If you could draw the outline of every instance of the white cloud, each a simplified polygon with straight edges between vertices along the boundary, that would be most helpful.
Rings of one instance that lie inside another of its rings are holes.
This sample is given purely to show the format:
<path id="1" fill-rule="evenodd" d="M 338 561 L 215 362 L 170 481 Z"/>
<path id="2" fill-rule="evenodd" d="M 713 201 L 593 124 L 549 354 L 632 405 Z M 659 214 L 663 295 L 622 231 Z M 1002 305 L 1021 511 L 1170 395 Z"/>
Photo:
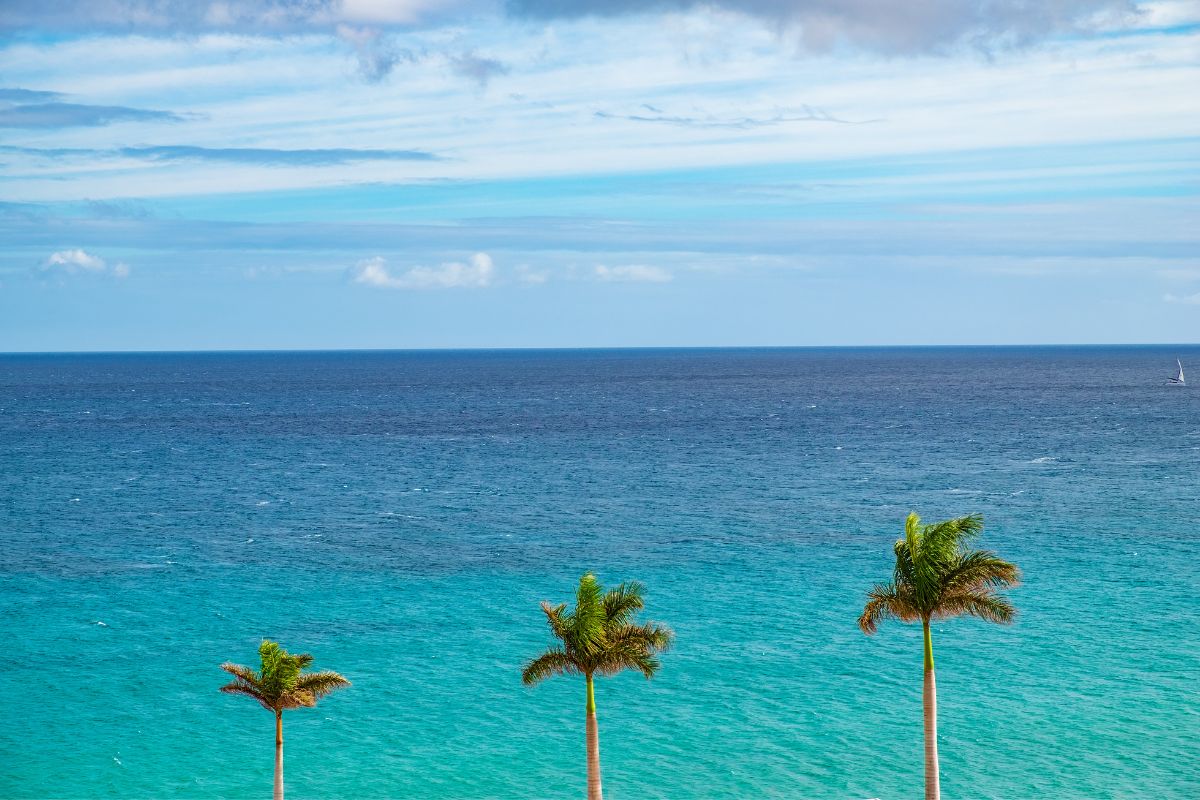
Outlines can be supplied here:
<path id="1" fill-rule="evenodd" d="M 116 278 L 127 278 L 131 271 L 129 265 L 123 262 L 119 262 L 110 267 L 104 259 L 81 249 L 76 248 L 58 251 L 51 254 L 41 265 L 42 271 L 63 274 L 82 274 L 109 275 Z"/>
<path id="2" fill-rule="evenodd" d="M 481 288 L 491 285 L 494 274 L 494 263 L 487 253 L 475 253 L 468 264 L 457 262 L 448 262 L 435 267 L 416 266 L 396 276 L 388 270 L 385 258 L 375 257 L 359 262 L 352 271 L 352 279 L 356 283 L 374 287 L 402 289 Z"/>
<path id="3" fill-rule="evenodd" d="M 644 265 L 635 264 L 612 267 L 597 265 L 594 271 L 595 278 L 602 281 L 619 282 L 641 282 L 664 283 L 673 280 L 673 274 L 659 267 Z"/>
<path id="4" fill-rule="evenodd" d="M 519 282 L 530 285 L 538 285 L 546 283 L 549 279 L 550 275 L 548 271 L 542 270 L 536 270 L 527 265 L 519 265 L 516 270 L 516 275 Z"/>
<path id="5" fill-rule="evenodd" d="M 374 257 L 360 261 L 352 271 L 353 281 L 365 285 L 383 287 L 394 287 L 399 282 L 389 274 L 386 268 L 386 261 L 381 257 Z"/>
<path id="6" fill-rule="evenodd" d="M 1138 27 L 1147 28 L 1160 28 L 1193 24 L 1200 21 L 1200 5 L 1193 0 L 1165 0 L 1161 2 L 1144 3 L 1140 7 L 1141 15 L 1136 21 Z"/>
<path id="7" fill-rule="evenodd" d="M 1188 295 L 1177 295 L 1170 293 L 1165 294 L 1163 298 L 1165 302 L 1177 304 L 1194 305 L 1200 305 L 1200 292 Z"/>
<path id="8" fill-rule="evenodd" d="M 44 267 L 48 269 L 61 268 L 65 271 L 70 272 L 84 271 L 89 272 L 102 272 L 107 268 L 104 260 L 81 249 L 72 249 L 55 252 L 44 261 Z"/>

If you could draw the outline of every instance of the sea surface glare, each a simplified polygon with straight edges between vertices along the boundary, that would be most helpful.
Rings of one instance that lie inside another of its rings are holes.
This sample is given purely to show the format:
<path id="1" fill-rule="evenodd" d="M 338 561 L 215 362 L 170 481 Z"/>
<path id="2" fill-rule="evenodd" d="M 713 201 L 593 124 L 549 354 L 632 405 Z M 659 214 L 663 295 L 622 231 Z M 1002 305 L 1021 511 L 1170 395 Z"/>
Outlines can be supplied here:
<path id="1" fill-rule="evenodd" d="M 868 638 L 855 625 L 868 587 L 891 576 L 892 546 L 910 509 L 932 520 L 979 511 L 987 519 L 982 543 L 1019 564 L 1026 580 L 1011 596 L 1022 614 L 1011 628 L 962 619 L 935 624 L 944 797 L 1019 800 L 1179 799 L 1200 795 L 1200 348 L 1005 348 L 292 353 L 0 356 L 0 634 L 5 692 L 0 740 L 0 798 L 258 798 L 271 791 L 272 716 L 247 699 L 218 694 L 226 659 L 257 666 L 257 645 L 267 636 L 352 679 L 354 686 L 284 717 L 289 798 L 576 799 L 584 794 L 584 681 L 572 677 L 524 688 L 520 668 L 552 641 L 537 603 L 569 600 L 580 573 L 593 569 L 606 584 L 634 578 L 647 584 L 648 617 L 673 626 L 678 640 L 654 681 L 627 674 L 596 685 L 607 800 L 717 798 L 916 799 L 922 788 L 920 627 L 894 623 Z M 1198 385 L 1166 387 L 1177 356 Z"/>

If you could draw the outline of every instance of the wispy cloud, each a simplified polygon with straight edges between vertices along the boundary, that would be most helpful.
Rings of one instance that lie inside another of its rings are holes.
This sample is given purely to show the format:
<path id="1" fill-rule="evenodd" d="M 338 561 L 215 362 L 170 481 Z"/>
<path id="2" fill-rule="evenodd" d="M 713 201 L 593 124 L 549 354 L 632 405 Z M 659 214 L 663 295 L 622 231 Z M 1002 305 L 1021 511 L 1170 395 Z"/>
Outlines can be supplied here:
<path id="1" fill-rule="evenodd" d="M 32 90 L 20 88 L 0 88 L 0 102 L 7 103 L 42 103 L 60 99 L 64 96 L 58 92 L 48 91 Z"/>
<path id="2" fill-rule="evenodd" d="M 185 145 L 154 146 L 107 149 L 73 148 L 39 148 L 0 146 L 0 153 L 6 152 L 52 159 L 68 157 L 94 158 L 128 158 L 159 162 L 204 161 L 272 166 L 323 166 L 372 161 L 431 161 L 439 158 L 430 152 L 419 150 L 397 150 L 338 148 L 316 149 L 243 148 L 213 148 Z"/>
<path id="3" fill-rule="evenodd" d="M 39 268 L 42 272 L 63 275 L 85 274 L 106 275 L 116 278 L 124 278 L 129 276 L 131 269 L 126 263 L 118 262 L 110 266 L 103 258 L 81 249 L 67 249 L 53 253 L 43 261 Z"/>
<path id="4" fill-rule="evenodd" d="M 356 56 L 359 76 L 369 83 L 379 83 L 389 76 L 398 65 L 405 64 L 416 65 L 424 62 L 444 60 L 453 74 L 468 79 L 485 89 L 491 79 L 509 72 L 509 66 L 498 59 L 479 55 L 475 50 L 453 53 L 440 48 L 423 48 L 415 49 L 398 45 L 393 35 L 386 30 L 376 26 L 358 27 L 341 23 L 336 29 L 337 37 L 353 47 Z"/>
<path id="5" fill-rule="evenodd" d="M 456 55 L 449 56 L 449 62 L 454 73 L 475 82 L 481 87 L 486 87 L 489 81 L 494 77 L 507 74 L 510 68 L 498 59 L 481 56 L 473 51 L 469 51 Z"/>
<path id="6" fill-rule="evenodd" d="M 655 106 L 643 105 L 642 109 L 651 113 L 638 113 L 622 114 L 596 110 L 594 117 L 601 119 L 617 119 L 636 122 L 656 123 L 697 128 L 718 128 L 749 129 L 779 125 L 788 123 L 819 122 L 855 125 L 882 121 L 878 119 L 852 120 L 838 118 L 819 108 L 805 106 L 798 110 L 781 111 L 773 115 L 760 117 L 748 116 L 724 117 L 712 114 L 696 115 L 677 115 L 667 114 Z"/>
<path id="7" fill-rule="evenodd" d="M 492 284 L 494 273 L 494 265 L 490 255 L 481 252 L 473 255 L 468 263 L 448 262 L 435 267 L 416 266 L 396 275 L 388 269 L 384 257 L 375 257 L 361 261 L 351 271 L 352 280 L 356 283 L 377 288 L 411 289 L 483 288 Z"/>
<path id="8" fill-rule="evenodd" d="M 1168 293 L 1163 296 L 1163 301 L 1174 304 L 1195 305 L 1200 305 L 1200 292 L 1186 295 L 1177 295 L 1172 293 Z"/>
<path id="9" fill-rule="evenodd" d="M 661 268 L 653 266 L 635 264 L 611 267 L 603 265 L 597 265 L 594 270 L 595 279 L 608 282 L 638 282 L 663 283 L 671 281 L 674 277 L 671 273 Z"/>
<path id="10" fill-rule="evenodd" d="M 85 200 L 82 205 L 83 212 L 89 217 L 98 219 L 133 220 L 149 220 L 153 215 L 152 210 L 144 203 L 133 200 Z"/>
<path id="11" fill-rule="evenodd" d="M 210 148 L 194 146 L 172 145 L 168 146 L 122 148 L 115 152 L 122 156 L 160 161 L 195 160 L 217 161 L 235 163 L 293 166 L 320 166 L 365 161 L 430 161 L 437 157 L 431 153 L 419 150 L 378 150 L 343 148 L 321 149 L 229 148 Z"/>
<path id="12" fill-rule="evenodd" d="M 0 110 L 0 128 L 47 129 L 102 126 L 120 122 L 180 122 L 189 118 L 173 112 L 117 106 L 107 106 L 54 102 L 11 106 Z"/>
<path id="13" fill-rule="evenodd" d="M 98 2 L 94 0 L 6 0 L 0 15 L 0 30 L 30 29 L 52 31 L 99 30 L 148 34 L 164 34 L 230 31 L 259 34 L 279 34 L 333 30 L 339 24 L 409 27 L 440 18 L 466 4 L 460 0 L 308 0 L 297 2 L 290 0 L 123 0 L 119 2 Z"/>
<path id="14" fill-rule="evenodd" d="M 385 31 L 372 27 L 358 27 L 341 23 L 336 29 L 337 36 L 354 48 L 358 64 L 359 75 L 369 83 L 378 83 L 388 76 L 399 63 L 416 63 L 422 57 L 411 49 L 399 47 Z"/>
<path id="15" fill-rule="evenodd" d="M 519 282 L 528 285 L 540 285 L 546 283 L 550 277 L 550 273 L 546 270 L 535 269 L 525 263 L 516 267 L 516 277 Z"/>

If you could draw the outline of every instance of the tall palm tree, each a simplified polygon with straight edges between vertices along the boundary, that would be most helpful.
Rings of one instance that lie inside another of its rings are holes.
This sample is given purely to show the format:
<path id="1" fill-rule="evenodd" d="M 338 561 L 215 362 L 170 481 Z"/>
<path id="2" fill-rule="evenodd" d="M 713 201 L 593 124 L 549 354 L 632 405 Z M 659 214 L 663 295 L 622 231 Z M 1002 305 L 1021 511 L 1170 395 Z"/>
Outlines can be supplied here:
<path id="1" fill-rule="evenodd" d="M 541 604 L 551 631 L 561 642 L 527 664 L 522 673 L 523 683 L 532 686 L 553 675 L 569 674 L 585 676 L 586 685 L 587 800 L 602 800 L 598 732 L 593 682 L 595 675 L 612 675 L 626 669 L 639 670 L 648 680 L 661 667 L 657 655 L 670 647 L 674 635 L 667 627 L 653 623 L 638 624 L 633 621 L 635 614 L 644 608 L 643 586 L 635 582 L 627 582 L 607 591 L 590 572 L 580 577 L 574 610 L 566 611 L 566 603 L 553 606 L 546 601 Z"/>
<path id="2" fill-rule="evenodd" d="M 309 654 L 290 654 L 277 643 L 264 640 L 259 649 L 261 669 L 257 672 L 248 667 L 231 663 L 223 663 L 220 668 L 234 676 L 233 682 L 219 688 L 221 692 L 248 696 L 259 702 L 266 709 L 274 713 L 276 725 L 275 745 L 274 800 L 284 800 L 282 716 L 283 711 L 303 707 L 313 707 L 319 699 L 335 690 L 351 685 L 347 679 L 333 671 L 302 673 L 314 660 Z"/>
<path id="3" fill-rule="evenodd" d="M 969 550 L 966 544 L 983 530 L 982 516 L 973 515 L 922 526 L 919 515 L 912 512 L 907 518 L 905 536 L 894 544 L 896 561 L 893 580 L 873 587 L 858 623 L 864 633 L 873 634 L 881 620 L 895 619 L 905 622 L 922 622 L 924 637 L 924 670 L 923 693 L 925 775 L 925 800 L 941 800 L 937 746 L 936 691 L 930 622 L 966 614 L 997 623 L 1011 623 L 1017 613 L 1011 603 L 995 590 L 1016 586 L 1020 577 L 1018 568 L 989 551 Z"/>

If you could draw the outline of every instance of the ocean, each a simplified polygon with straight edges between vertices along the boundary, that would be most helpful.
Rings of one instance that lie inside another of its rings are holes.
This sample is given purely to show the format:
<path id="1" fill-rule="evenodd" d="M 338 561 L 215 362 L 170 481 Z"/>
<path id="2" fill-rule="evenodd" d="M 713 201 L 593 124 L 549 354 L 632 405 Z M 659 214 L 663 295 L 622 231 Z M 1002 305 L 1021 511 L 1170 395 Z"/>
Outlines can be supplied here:
<path id="1" fill-rule="evenodd" d="M 1195 798 L 1200 785 L 1200 347 L 1084 347 L 0 355 L 0 633 L 6 694 L 0 736 L 0 798 L 254 798 L 270 793 L 274 720 L 250 700 L 219 694 L 224 660 L 254 665 L 264 636 L 346 675 L 354 686 L 283 718 L 289 798 L 580 798 L 584 792 L 584 683 L 573 677 L 524 688 L 520 667 L 552 642 L 537 603 L 570 600 L 579 574 L 591 569 L 607 584 L 636 579 L 647 585 L 647 617 L 674 627 L 677 639 L 654 680 L 626 674 L 597 683 L 604 789 L 609 800 L 712 798 L 912 799 L 922 792 L 920 627 L 891 623 L 869 638 L 855 626 L 869 586 L 891 575 L 891 547 L 911 509 L 929 520 L 981 512 L 987 525 L 981 543 L 1020 565 L 1025 582 L 1010 595 L 1021 613 L 1012 627 L 959 619 L 935 624 L 943 796 L 1004 799 Z M 1198 386 L 1165 386 L 1179 356 Z"/>

